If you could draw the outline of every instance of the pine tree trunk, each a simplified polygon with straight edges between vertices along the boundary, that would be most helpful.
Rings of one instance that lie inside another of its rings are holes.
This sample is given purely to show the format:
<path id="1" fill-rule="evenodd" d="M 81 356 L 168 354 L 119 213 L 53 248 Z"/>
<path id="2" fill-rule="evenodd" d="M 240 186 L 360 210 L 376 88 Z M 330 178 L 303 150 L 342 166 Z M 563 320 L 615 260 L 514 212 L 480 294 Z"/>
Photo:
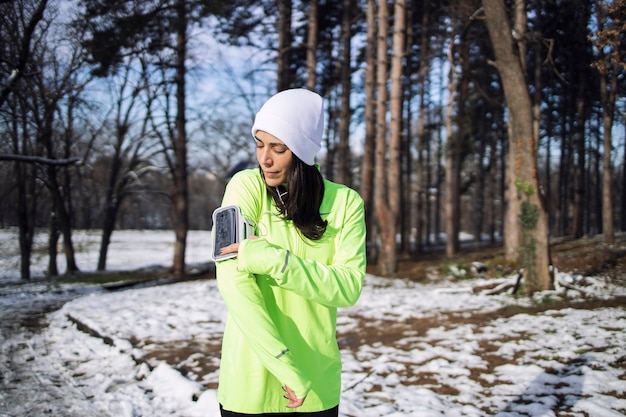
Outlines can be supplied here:
<path id="1" fill-rule="evenodd" d="M 365 52 L 366 56 L 365 83 L 365 136 L 361 174 L 361 180 L 360 193 L 364 201 L 367 230 L 368 248 L 367 254 L 368 258 L 368 262 L 375 262 L 377 258 L 376 229 L 373 200 L 374 171 L 375 153 L 376 119 L 375 118 L 375 93 L 376 71 L 375 51 L 376 45 L 376 0 L 368 0 L 367 5 L 366 17 L 367 23 L 367 44 Z"/>
<path id="2" fill-rule="evenodd" d="M 316 74 L 317 62 L 316 54 L 318 33 L 318 0 L 311 0 L 310 2 L 309 9 L 307 45 L 306 63 L 307 71 L 307 81 L 306 85 L 308 90 L 316 91 L 316 84 L 317 78 Z"/>
<path id="3" fill-rule="evenodd" d="M 277 83 L 277 91 L 279 92 L 291 87 L 292 78 L 290 68 L 290 58 L 292 38 L 291 32 L 292 16 L 292 4 L 291 0 L 278 0 L 279 11 L 278 28 L 278 48 Z"/>
<path id="4" fill-rule="evenodd" d="M 430 59 L 428 31 L 429 23 L 428 3 L 424 2 L 422 6 L 422 30 L 420 40 L 420 52 L 421 50 L 419 73 L 419 106 L 416 137 L 418 141 L 417 148 L 418 150 L 416 171 L 418 180 L 416 209 L 417 215 L 415 239 L 415 253 L 422 253 L 422 236 L 426 237 L 426 243 L 428 240 L 428 225 L 429 219 L 427 207 L 429 207 L 428 201 L 429 179 L 429 160 L 425 160 L 425 156 L 429 149 L 425 126 L 426 122 L 427 103 L 426 96 L 427 88 L 429 84 L 427 75 L 430 67 Z"/>
<path id="5" fill-rule="evenodd" d="M 350 106 L 351 82 L 351 46 L 352 0 L 343 0 L 343 11 L 341 31 L 342 42 L 341 65 L 341 104 L 339 128 L 338 169 L 337 181 L 348 186 L 352 186 L 351 169 L 350 138 L 350 130 L 351 110 Z"/>
<path id="6" fill-rule="evenodd" d="M 612 162 L 611 158 L 612 148 L 612 134 L 613 116 L 617 86 L 617 81 L 616 68 L 614 68 L 611 75 L 603 74 L 600 75 L 600 83 L 602 106 L 604 111 L 602 115 L 603 129 L 603 145 L 602 168 L 602 231 L 604 243 L 609 244 L 613 244 L 615 240 L 615 236 L 613 220 L 613 200 L 611 178 L 612 180 Z M 610 83 L 607 83 L 607 77 L 610 77 Z"/>
<path id="7" fill-rule="evenodd" d="M 403 67 L 405 30 L 406 18 L 406 5 L 405 0 L 395 0 L 394 5 L 394 19 L 392 49 L 392 58 L 390 74 L 391 81 L 390 104 L 390 124 L 388 180 L 389 197 L 389 205 L 397 228 L 401 213 L 401 170 L 402 128 L 403 90 L 402 81 Z"/>
<path id="8" fill-rule="evenodd" d="M 374 202 L 381 244 L 377 264 L 377 275 L 388 276 L 395 272 L 397 264 L 395 238 L 396 226 L 388 199 L 388 191 L 390 184 L 387 183 L 388 176 L 387 155 L 387 124 L 386 120 L 387 112 L 387 66 L 388 12 L 387 3 L 383 1 L 379 3 L 378 16 L 377 68 L 377 91 L 376 142 L 374 192 Z"/>
<path id="9" fill-rule="evenodd" d="M 512 156 L 514 180 L 517 198 L 520 203 L 520 221 L 521 241 L 519 258 L 524 270 L 524 282 L 526 294 L 531 294 L 537 291 L 553 289 L 551 274 L 549 270 L 549 249 L 547 216 L 540 191 L 537 173 L 537 153 L 536 140 L 533 135 L 533 123 L 531 102 L 523 70 L 523 63 L 514 47 L 511 29 L 503 0 L 482 0 L 487 26 L 496 59 L 495 65 L 500 74 L 510 115 L 510 152 Z"/>
<path id="10" fill-rule="evenodd" d="M 454 40 L 457 34 L 455 29 L 456 25 L 455 16 L 451 16 L 453 20 L 451 24 L 452 28 L 448 53 L 448 61 L 450 65 L 448 80 L 448 102 L 446 108 L 446 117 L 445 122 L 447 139 L 446 137 L 445 171 L 446 183 L 444 204 L 446 240 L 446 257 L 453 257 L 458 251 L 459 246 L 458 233 L 458 226 L 459 209 L 458 205 L 459 195 L 459 179 L 460 165 L 459 167 L 460 137 L 461 133 L 457 128 L 456 135 L 453 131 L 454 119 L 453 115 L 458 87 L 456 73 L 456 65 L 454 51 Z"/>

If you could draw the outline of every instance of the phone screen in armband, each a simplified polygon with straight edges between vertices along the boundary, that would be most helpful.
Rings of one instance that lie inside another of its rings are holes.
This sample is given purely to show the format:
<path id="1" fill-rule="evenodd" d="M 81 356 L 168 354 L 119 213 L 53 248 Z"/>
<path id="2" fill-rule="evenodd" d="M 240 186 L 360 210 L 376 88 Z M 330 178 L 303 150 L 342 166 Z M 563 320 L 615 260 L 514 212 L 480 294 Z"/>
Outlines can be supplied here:
<path id="1" fill-rule="evenodd" d="M 220 249 L 234 243 L 240 242 L 252 233 L 252 225 L 242 216 L 238 207 L 233 205 L 217 208 L 213 213 L 213 229 L 212 238 L 213 248 L 212 257 L 214 261 L 218 261 L 231 258 L 236 257 L 238 253 L 231 253 L 220 256 Z"/>

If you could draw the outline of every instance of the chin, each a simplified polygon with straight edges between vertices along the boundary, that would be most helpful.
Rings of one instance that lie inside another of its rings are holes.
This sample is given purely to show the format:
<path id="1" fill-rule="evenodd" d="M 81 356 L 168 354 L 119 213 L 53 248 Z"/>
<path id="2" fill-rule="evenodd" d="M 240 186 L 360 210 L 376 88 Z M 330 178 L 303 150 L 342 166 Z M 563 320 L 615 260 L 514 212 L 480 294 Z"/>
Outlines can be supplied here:
<path id="1" fill-rule="evenodd" d="M 282 181 L 274 179 L 267 179 L 267 177 L 265 181 L 268 186 L 273 187 L 277 187 L 282 184 Z"/>

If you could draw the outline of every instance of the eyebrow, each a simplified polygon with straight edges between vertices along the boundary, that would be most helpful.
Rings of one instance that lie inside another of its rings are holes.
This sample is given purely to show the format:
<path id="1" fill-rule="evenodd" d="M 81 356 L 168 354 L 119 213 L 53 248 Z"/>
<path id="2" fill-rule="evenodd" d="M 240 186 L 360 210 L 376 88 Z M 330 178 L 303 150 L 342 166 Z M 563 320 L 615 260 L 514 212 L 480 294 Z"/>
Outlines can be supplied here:
<path id="1" fill-rule="evenodd" d="M 287 144 L 276 142 L 271 142 L 266 145 L 273 147 L 279 146 L 283 146 L 288 149 L 290 148 L 286 145 Z M 265 142 L 255 136 L 254 139 L 258 142 L 265 144 Z"/>

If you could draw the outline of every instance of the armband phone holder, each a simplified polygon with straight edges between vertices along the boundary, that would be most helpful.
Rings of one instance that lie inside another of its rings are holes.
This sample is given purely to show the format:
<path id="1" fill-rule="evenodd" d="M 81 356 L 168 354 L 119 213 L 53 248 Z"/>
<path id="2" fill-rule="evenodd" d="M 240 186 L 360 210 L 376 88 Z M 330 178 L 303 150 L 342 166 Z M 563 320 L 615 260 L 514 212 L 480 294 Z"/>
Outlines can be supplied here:
<path id="1" fill-rule="evenodd" d="M 223 255 L 220 254 L 220 249 L 234 243 L 241 242 L 249 236 L 253 234 L 253 225 L 243 217 L 238 207 L 234 205 L 230 205 L 217 208 L 212 214 L 213 226 L 212 240 L 213 246 L 213 250 L 212 257 L 214 261 L 219 261 L 231 258 L 236 257 L 238 253 L 230 253 Z"/>

